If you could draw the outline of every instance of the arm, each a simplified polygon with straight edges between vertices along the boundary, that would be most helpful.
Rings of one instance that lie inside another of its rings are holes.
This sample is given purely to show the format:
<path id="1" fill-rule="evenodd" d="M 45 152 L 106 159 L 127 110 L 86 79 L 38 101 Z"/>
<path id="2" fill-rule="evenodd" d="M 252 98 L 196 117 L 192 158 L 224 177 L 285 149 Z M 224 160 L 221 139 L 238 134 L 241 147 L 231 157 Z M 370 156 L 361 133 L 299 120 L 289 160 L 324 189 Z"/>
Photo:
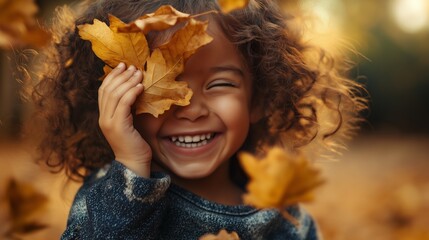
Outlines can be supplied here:
<path id="1" fill-rule="evenodd" d="M 142 78 L 142 72 L 131 65 L 127 70 L 122 62 L 106 76 L 98 91 L 99 119 L 99 125 L 114 153 L 116 160 L 106 176 L 92 183 L 86 183 L 78 193 L 71 211 L 67 229 L 62 239 L 114 239 L 127 237 L 126 239 L 150 238 L 143 235 L 142 226 L 156 227 L 163 204 L 161 198 L 166 188 L 158 189 L 154 187 L 160 184 L 157 180 L 149 179 L 152 154 L 150 147 L 133 125 L 133 116 L 131 112 L 131 108 L 139 94 L 143 93 Z"/>
<path id="2" fill-rule="evenodd" d="M 154 175 L 150 179 L 140 177 L 115 160 L 107 174 L 103 177 L 94 181 L 87 181 L 80 189 L 71 208 L 66 230 L 60 239 L 156 239 L 161 221 L 166 208 L 166 202 L 164 194 L 170 184 L 170 180 L 168 176 L 161 174 Z"/>

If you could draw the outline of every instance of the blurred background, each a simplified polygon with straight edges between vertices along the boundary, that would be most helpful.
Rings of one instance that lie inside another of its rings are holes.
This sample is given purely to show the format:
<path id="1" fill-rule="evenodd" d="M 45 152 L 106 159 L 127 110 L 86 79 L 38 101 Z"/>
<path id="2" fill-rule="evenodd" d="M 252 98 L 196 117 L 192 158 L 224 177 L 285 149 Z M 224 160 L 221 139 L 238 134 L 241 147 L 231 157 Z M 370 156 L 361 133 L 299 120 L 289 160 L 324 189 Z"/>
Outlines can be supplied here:
<path id="1" fill-rule="evenodd" d="M 278 0 L 282 7 L 288 11 L 301 11 L 313 17 L 311 27 L 317 33 L 311 36 L 333 51 L 343 51 L 356 63 L 349 75 L 365 86 L 368 92 L 370 109 L 362 114 L 366 120 L 358 136 L 351 142 L 347 151 L 335 162 L 324 162 L 320 164 L 328 181 L 319 191 L 316 201 L 306 206 L 317 220 L 325 239 L 398 239 L 429 240 L 429 232 L 429 140 L 429 0 Z M 28 120 L 28 108 L 20 99 L 19 73 L 16 73 L 17 51 L 8 49 L 0 49 L 0 210 L 0 237 L 10 238 L 11 228 L 20 239 L 57 239 L 64 228 L 68 209 L 79 184 L 67 182 L 62 174 L 51 174 L 43 168 L 32 163 L 31 146 L 23 146 L 19 138 L 23 122 Z M 39 9 L 37 16 L 41 24 L 49 24 L 49 19 L 55 7 L 71 1 L 40 0 L 35 2 Z M 30 209 L 40 206 L 31 214 L 22 214 Z M 21 207 L 11 204 L 17 199 L 22 203 Z"/>

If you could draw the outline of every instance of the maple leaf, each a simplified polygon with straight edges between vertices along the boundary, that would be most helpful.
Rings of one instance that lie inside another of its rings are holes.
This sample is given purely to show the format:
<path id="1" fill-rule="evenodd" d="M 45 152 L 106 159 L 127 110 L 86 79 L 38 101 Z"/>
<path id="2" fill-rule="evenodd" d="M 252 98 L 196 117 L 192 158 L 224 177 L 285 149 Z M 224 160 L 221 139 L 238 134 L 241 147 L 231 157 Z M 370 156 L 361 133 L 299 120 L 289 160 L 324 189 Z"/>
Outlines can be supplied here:
<path id="1" fill-rule="evenodd" d="M 288 215 L 285 209 L 287 207 L 302 202 L 312 201 L 314 197 L 313 190 L 324 182 L 320 175 L 320 171 L 312 165 L 303 155 L 295 156 L 290 155 L 277 146 L 269 150 L 265 158 L 259 159 L 248 153 L 240 153 L 239 157 L 241 165 L 250 178 L 247 188 L 248 193 L 243 196 L 244 202 L 259 208 L 274 208 L 279 209 L 288 219 Z"/>
<path id="2" fill-rule="evenodd" d="M 229 233 L 224 229 L 221 229 L 217 235 L 212 234 L 208 234 L 204 235 L 198 239 L 201 240 L 238 240 L 240 239 L 237 233 L 235 232 Z"/>
<path id="3" fill-rule="evenodd" d="M 89 40 L 92 44 L 92 48 L 95 54 L 111 68 L 117 66 L 121 61 L 129 65 L 133 65 L 142 70 L 149 55 L 149 48 L 145 35 L 140 33 L 120 33 L 115 30 L 120 27 L 125 26 L 124 22 L 110 14 L 109 16 L 110 27 L 104 23 L 95 18 L 93 24 L 84 24 L 78 26 L 80 37 L 85 40 Z M 106 74 L 109 72 L 109 68 L 104 68 Z"/>
<path id="4" fill-rule="evenodd" d="M 32 185 L 24 183 L 20 183 L 13 179 L 11 179 L 8 185 L 7 194 L 10 206 L 11 226 L 9 230 L 6 234 L 6 236 L 12 238 L 16 235 L 32 233 L 33 232 L 46 228 L 47 226 L 34 220 L 39 218 L 41 213 L 45 210 L 48 202 L 48 198 L 44 195 L 38 192 Z"/>
<path id="5" fill-rule="evenodd" d="M 48 43 L 52 35 L 38 25 L 35 15 L 38 11 L 38 8 L 33 0 L 0 0 L 0 47 L 6 48 L 21 47 L 28 45 L 35 47 L 41 47 Z"/>
<path id="6" fill-rule="evenodd" d="M 229 13 L 229 12 L 243 8 L 247 6 L 249 2 L 249 0 L 218 0 L 218 3 L 220 8 L 223 13 Z"/>
<path id="7" fill-rule="evenodd" d="M 150 31 L 154 30 L 159 31 L 165 30 L 171 27 L 176 25 L 178 23 L 189 19 L 190 14 L 183 13 L 177 10 L 169 5 L 164 5 L 159 8 L 153 13 L 147 14 L 139 18 L 133 22 L 124 26 L 118 28 L 118 32 L 141 32 L 146 34 Z"/>

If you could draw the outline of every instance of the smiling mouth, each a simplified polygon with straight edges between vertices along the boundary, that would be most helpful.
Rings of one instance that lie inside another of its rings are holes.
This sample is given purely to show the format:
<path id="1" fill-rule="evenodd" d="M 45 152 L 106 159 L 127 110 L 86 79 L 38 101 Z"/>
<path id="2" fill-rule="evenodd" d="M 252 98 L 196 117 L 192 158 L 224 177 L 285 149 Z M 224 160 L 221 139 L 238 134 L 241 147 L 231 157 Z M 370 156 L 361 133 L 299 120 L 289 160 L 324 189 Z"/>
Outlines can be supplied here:
<path id="1" fill-rule="evenodd" d="M 215 134 L 216 133 L 209 133 L 205 134 L 201 134 L 190 136 L 192 135 L 174 136 L 169 137 L 170 141 L 172 141 L 175 145 L 179 147 L 190 148 L 194 148 L 203 146 L 207 144 L 214 138 Z"/>

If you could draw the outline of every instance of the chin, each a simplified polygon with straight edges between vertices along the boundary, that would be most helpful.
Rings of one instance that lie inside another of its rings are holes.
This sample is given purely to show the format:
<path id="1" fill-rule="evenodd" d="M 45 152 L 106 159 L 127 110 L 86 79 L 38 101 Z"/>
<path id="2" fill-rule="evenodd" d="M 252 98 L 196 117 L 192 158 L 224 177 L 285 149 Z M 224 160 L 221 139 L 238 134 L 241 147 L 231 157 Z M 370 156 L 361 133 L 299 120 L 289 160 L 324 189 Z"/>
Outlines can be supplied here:
<path id="1" fill-rule="evenodd" d="M 186 179 L 199 179 L 207 177 L 211 175 L 214 171 L 210 169 L 204 168 L 206 169 L 196 168 L 188 168 L 186 169 L 182 169 L 178 170 L 174 169 L 170 169 L 171 172 L 175 175 L 181 178 Z"/>

